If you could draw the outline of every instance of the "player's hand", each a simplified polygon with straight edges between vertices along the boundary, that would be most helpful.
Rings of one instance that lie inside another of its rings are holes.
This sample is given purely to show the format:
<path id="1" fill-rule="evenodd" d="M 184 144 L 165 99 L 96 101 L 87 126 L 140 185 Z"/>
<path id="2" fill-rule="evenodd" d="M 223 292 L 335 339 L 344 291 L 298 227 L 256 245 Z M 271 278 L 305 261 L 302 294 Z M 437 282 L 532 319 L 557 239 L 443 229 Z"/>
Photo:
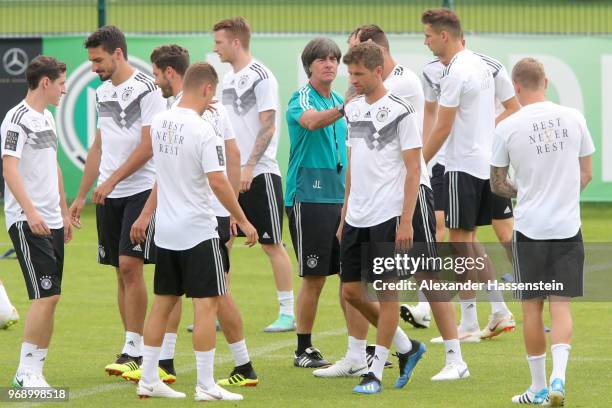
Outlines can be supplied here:
<path id="1" fill-rule="evenodd" d="M 243 233 L 245 234 L 246 238 L 245 244 L 249 246 L 250 247 L 254 246 L 258 241 L 258 235 L 256 230 L 254 226 L 247 220 L 245 220 L 245 222 L 238 223 L 239 226 Z"/>
<path id="2" fill-rule="evenodd" d="M 230 235 L 233 236 L 237 236 L 238 234 L 238 224 L 234 217 L 230 216 Z"/>
<path id="3" fill-rule="evenodd" d="M 142 214 L 141 214 L 132 225 L 130 232 L 130 239 L 133 245 L 143 243 L 146 239 L 146 233 L 151 219 L 151 215 Z"/>
<path id="4" fill-rule="evenodd" d="M 244 192 L 248 191 L 251 187 L 251 185 L 253 178 L 253 167 L 247 165 L 242 168 L 241 172 L 240 185 L 240 192 Z"/>
<path id="5" fill-rule="evenodd" d="M 108 179 L 101 184 L 94 190 L 92 200 L 95 204 L 99 204 L 104 205 L 106 197 L 114 190 L 115 184 Z"/>
<path id="6" fill-rule="evenodd" d="M 339 243 L 341 240 L 342 234 L 344 226 L 344 220 L 341 220 L 337 230 L 336 233 L 336 237 Z"/>
<path id="7" fill-rule="evenodd" d="M 400 224 L 396 233 L 395 247 L 398 252 L 405 252 L 409 250 L 412 246 L 413 242 L 413 233 L 412 220 L 408 220 L 402 217 Z"/>
<path id="8" fill-rule="evenodd" d="M 73 234 L 73 233 L 70 216 L 66 215 L 67 216 L 63 216 L 64 236 L 64 243 L 67 244 L 72 240 Z"/>
<path id="9" fill-rule="evenodd" d="M 38 236 L 48 236 L 52 234 L 49 228 L 46 224 L 43 218 L 38 211 L 34 209 L 32 213 L 26 213 L 27 221 L 30 228 L 33 233 Z"/>
<path id="10" fill-rule="evenodd" d="M 69 214 L 71 223 L 75 228 L 79 229 L 81 228 L 80 217 L 81 212 L 85 204 L 85 199 L 77 197 L 72 203 L 69 209 Z"/>
<path id="11" fill-rule="evenodd" d="M 217 109 L 215 108 L 214 104 L 218 102 L 218 100 L 214 99 L 208 105 L 205 110 L 210 111 L 212 113 L 216 112 Z"/>

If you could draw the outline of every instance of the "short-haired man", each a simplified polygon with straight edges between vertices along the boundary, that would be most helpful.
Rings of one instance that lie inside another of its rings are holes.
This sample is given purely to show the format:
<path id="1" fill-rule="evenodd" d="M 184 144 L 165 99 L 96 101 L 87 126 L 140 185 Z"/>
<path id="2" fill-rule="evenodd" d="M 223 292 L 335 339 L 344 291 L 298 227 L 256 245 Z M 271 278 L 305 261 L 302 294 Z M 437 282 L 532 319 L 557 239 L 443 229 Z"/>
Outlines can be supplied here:
<path id="1" fill-rule="evenodd" d="M 494 80 L 495 100 L 496 107 L 502 107 L 496 113 L 495 124 L 499 122 L 520 109 L 511 80 L 505 67 L 498 60 L 483 54 L 475 53 L 487 66 L 490 70 Z M 441 89 L 441 79 L 446 67 L 438 56 L 423 67 L 423 73 L 425 97 L 424 128 L 424 139 L 428 137 L 436 120 Z M 509 260 L 512 260 L 511 249 L 513 222 L 512 200 L 492 194 L 491 223 L 499 241 L 506 250 Z M 446 145 L 443 145 L 433 159 L 431 183 L 434 191 L 434 199 L 436 219 L 436 236 L 438 241 L 443 241 L 446 230 L 444 218 L 445 201 L 444 197 L 445 149 Z M 515 325 L 514 317 L 503 300 L 498 291 L 487 292 L 491 305 L 491 314 L 485 328 L 480 334 L 480 338 L 487 339 L 514 329 Z M 462 323 L 461 328 L 467 328 L 478 325 L 476 310 L 473 306 L 475 300 L 470 298 L 461 301 Z M 402 305 L 401 309 L 405 317 L 410 321 L 418 322 L 428 313 L 429 305 L 420 301 L 416 306 Z M 464 336 L 465 330 L 461 330 L 461 338 L 466 340 L 479 341 L 477 336 Z M 441 338 L 435 338 L 432 342 L 442 342 Z"/>
<path id="2" fill-rule="evenodd" d="M 38 56 L 29 63 L 26 69 L 27 94 L 24 100 L 7 112 L 0 129 L 3 170 L 6 185 L 4 207 L 6 226 L 22 270 L 29 298 L 32 302 L 26 318 L 18 368 L 12 383 L 14 387 L 50 387 L 43 375 L 43 368 L 52 335 L 55 309 L 60 297 L 64 260 L 64 244 L 71 240 L 72 232 L 64 191 L 61 171 L 57 159 L 57 137 L 53 115 L 46 109 L 50 105 L 57 106 L 62 95 L 66 93 L 66 65 L 49 56 Z"/>
<path id="3" fill-rule="evenodd" d="M 219 385 L 238 386 L 257 386 L 258 379 L 249 357 L 244 336 L 241 314 L 229 291 L 218 299 L 218 317 L 221 323 L 223 332 L 235 361 L 235 367 L 228 378 L 219 380 Z M 166 98 L 175 97 L 172 107 L 178 106 L 183 93 L 183 81 L 186 70 L 189 65 L 189 52 L 179 45 L 165 45 L 154 49 L 151 55 L 153 73 L 157 84 Z M 223 148 L 225 171 L 237 196 L 240 173 L 240 157 L 233 129 L 228 119 L 224 106 L 213 99 L 210 104 L 214 109 L 207 109 L 202 116 L 204 120 L 211 124 Z M 164 382 L 171 383 L 175 376 L 173 360 L 178 327 L 180 323 L 182 302 L 178 300 L 170 316 L 161 348 L 159 361 L 160 377 Z M 227 263 L 229 273 L 229 249 L 226 245 L 230 239 L 230 214 L 214 195 L 211 204 L 217 220 L 221 251 Z M 139 217 L 132 226 L 131 236 L 134 243 L 143 242 L 146 238 L 146 230 L 151 218 L 155 215 L 156 197 L 152 194 Z M 141 369 L 122 374 L 124 378 L 133 381 L 138 381 L 141 377 Z"/>
<path id="4" fill-rule="evenodd" d="M 411 246 L 414 237 L 419 242 L 427 242 L 422 235 L 426 230 L 423 225 L 413 226 L 413 215 L 418 204 L 420 175 L 425 166 L 421 154 L 421 139 L 415 110 L 406 100 L 386 90 L 383 84 L 382 75 L 384 59 L 382 50 L 378 45 L 368 42 L 351 47 L 342 60 L 348 67 L 351 84 L 359 95 L 346 106 L 346 115 L 348 123 L 349 166 L 347 172 L 345 199 L 342 215 L 341 264 L 342 297 L 361 313 L 369 322 L 377 327 L 377 337 L 373 362 L 368 372 L 354 389 L 355 393 L 372 394 L 381 392 L 382 373 L 392 342 L 398 351 L 400 374 L 395 384 L 396 389 L 406 386 L 417 363 L 425 351 L 424 345 L 408 338 L 398 325 L 399 315 L 399 304 L 394 297 L 398 294 L 387 291 L 379 295 L 389 294 L 391 298 L 379 303 L 365 301 L 362 286 L 362 279 L 367 281 L 371 277 L 362 275 L 362 244 L 373 243 L 394 243 L 401 251 Z"/>
<path id="5" fill-rule="evenodd" d="M 289 220 L 289 225 L 302 283 L 297 299 L 297 347 L 294 360 L 295 367 L 318 368 L 329 365 L 318 349 L 312 346 L 311 336 L 320 295 L 328 276 L 338 274 L 340 270 L 339 243 L 336 236 L 344 197 L 344 186 L 346 163 L 346 123 L 343 118 L 344 112 L 343 98 L 332 89 L 341 55 L 338 45 L 330 39 L 320 37 L 312 40 L 306 45 L 301 55 L 302 65 L 309 79 L 307 83 L 291 96 L 286 116 L 291 144 L 287 177 L 285 204 Z M 368 367 L 364 364 L 359 374 L 365 374 Z"/>
<path id="6" fill-rule="evenodd" d="M 477 239 L 476 232 L 478 225 L 491 225 L 491 214 L 493 198 L 489 184 L 489 171 L 487 167 L 491 154 L 492 135 L 495 123 L 495 92 L 493 76 L 486 62 L 478 55 L 465 49 L 460 21 L 455 13 L 447 9 L 426 10 L 421 17 L 425 33 L 425 43 L 445 66 L 440 79 L 440 92 L 437 117 L 426 139 L 423 151 L 426 161 L 430 161 L 445 144 L 444 198 L 446 223 L 450 230 L 449 239 L 461 256 L 476 258 L 485 256 L 484 249 Z M 474 291 L 460 291 L 462 316 L 458 331 L 461 341 L 479 342 L 482 336 L 477 318 Z M 514 328 L 514 321 L 505 304 L 500 290 L 487 291 L 490 300 L 502 310 L 499 319 L 508 322 L 508 328 Z M 481 282 L 494 280 L 492 265 L 487 257 L 486 267 L 478 273 Z M 476 275 L 476 270 L 470 270 L 460 278 L 473 279 L 472 275 Z M 493 317 L 497 319 L 497 313 L 492 313 Z"/>
<path id="7" fill-rule="evenodd" d="M 138 368 L 142 354 L 142 334 L 147 304 L 147 294 L 143 274 L 143 263 L 154 263 L 153 225 L 150 229 L 146 242 L 134 245 L 130 240 L 130 228 L 140 213 L 152 189 L 155 179 L 151 147 L 150 124 L 154 115 L 166 109 L 166 104 L 153 79 L 131 66 L 127 59 L 127 46 L 124 34 L 115 26 L 103 26 L 88 37 L 84 44 L 94 72 L 104 81 L 96 90 L 96 99 L 98 118 L 96 137 L 89 150 L 78 194 L 70 209 L 73 225 L 80 228 L 80 213 L 85 203 L 85 198 L 93 183 L 99 179 L 93 194 L 93 201 L 96 205 L 96 216 L 98 235 L 98 263 L 116 267 L 118 283 L 118 305 L 125 332 L 125 341 L 122 351 L 115 362 L 104 367 L 109 375 L 119 375 Z"/>
<path id="8" fill-rule="evenodd" d="M 161 347 L 169 316 L 182 295 L 193 298 L 194 310 L 193 342 L 197 365 L 196 401 L 241 400 L 241 395 L 228 392 L 214 382 L 213 372 L 216 334 L 215 323 L 219 300 L 228 290 L 226 275 L 228 267 L 226 254 L 221 250 L 216 218 L 212 206 L 213 192 L 247 235 L 246 243 L 252 246 L 257 242 L 257 233 L 240 208 L 231 185 L 224 174 L 225 160 L 221 141 L 210 124 L 201 118 L 214 96 L 218 80 L 214 67 L 207 63 L 194 63 L 185 73 L 182 97 L 176 106 L 156 116 L 151 125 L 157 184 L 156 188 L 157 208 L 155 242 L 158 248 L 154 287 L 155 297 L 146 326 L 142 374 L 137 390 L 139 396 L 154 397 L 183 398 L 185 394 L 174 391 L 159 379 L 158 364 Z"/>
<path id="9" fill-rule="evenodd" d="M 383 30 L 378 25 L 364 25 L 356 28 L 349 36 L 347 41 L 349 48 L 363 42 L 372 42 L 382 47 L 384 63 L 382 75 L 384 87 L 399 96 L 405 98 L 411 103 L 418 115 L 422 116 L 423 94 L 422 88 L 419 78 L 411 70 L 396 63 L 390 53 L 389 42 Z M 368 320 L 357 310 L 349 304 L 341 297 L 340 301 L 347 325 L 348 338 L 346 356 L 329 367 L 312 371 L 314 376 L 321 377 L 354 376 L 362 375 L 360 368 L 366 364 L 371 367 L 374 356 L 375 347 L 367 344 L 367 337 L 369 326 Z M 349 87 L 347 94 L 347 102 L 358 94 L 353 87 Z M 386 361 L 386 367 L 392 366 L 392 362 Z"/>
<path id="10" fill-rule="evenodd" d="M 386 35 L 382 29 L 375 25 L 367 25 L 357 28 L 349 38 L 349 47 L 366 42 L 371 42 L 380 46 L 383 52 L 383 68 L 382 75 L 384 87 L 395 95 L 408 101 L 416 112 L 419 128 L 419 136 L 423 113 L 423 92 L 421 82 L 416 74 L 407 68 L 397 64 L 390 53 L 389 42 Z M 354 369 L 347 370 L 343 367 L 352 367 L 361 362 L 365 353 L 368 365 L 372 364 L 374 355 L 372 346 L 368 346 L 366 355 L 365 347 L 369 322 L 349 305 L 344 305 L 349 337 L 346 356 L 331 367 L 313 372 L 315 376 L 331 376 L 346 375 L 346 371 L 354 373 Z M 421 244 L 428 243 L 435 244 L 435 228 L 433 212 L 433 195 L 429 182 L 427 173 L 424 168 L 420 175 L 419 188 L 419 204 L 416 208 L 413 217 L 417 230 L 423 233 L 419 236 Z M 460 345 L 457 340 L 457 331 L 454 320 L 454 311 L 450 302 L 434 302 L 436 320 L 438 327 L 444 338 L 449 350 L 454 350 L 451 354 L 447 354 L 447 364 L 454 360 L 461 361 Z M 429 320 L 422 320 L 420 327 L 429 327 Z M 421 278 L 420 273 L 417 279 Z"/>
<path id="11" fill-rule="evenodd" d="M 227 109 L 230 120 L 237 130 L 236 137 L 241 157 L 241 172 L 239 201 L 247 216 L 257 228 L 260 244 L 270 261 L 277 291 L 279 306 L 279 317 L 263 330 L 267 332 L 295 331 L 295 320 L 293 308 L 292 271 L 291 262 L 282 241 L 283 201 L 281 174 L 276 158 L 279 129 L 278 125 L 279 115 L 278 84 L 272 72 L 260 62 L 253 59 L 249 49 L 251 32 L 248 22 L 242 17 L 235 17 L 217 22 L 213 28 L 215 45 L 214 50 L 219 56 L 221 61 L 231 64 L 232 70 L 222 79 L 222 103 Z"/>
<path id="12" fill-rule="evenodd" d="M 517 283 L 528 284 L 555 281 L 564 285 L 561 291 L 519 291 L 515 293 L 522 302 L 525 344 L 531 376 L 531 384 L 527 391 L 512 398 L 512 402 L 520 404 L 543 404 L 549 400 L 551 406 L 563 406 L 565 397 L 565 374 L 572 335 L 571 298 L 582 296 L 583 269 L 585 256 L 582 242 L 580 212 L 580 193 L 592 178 L 592 155 L 595 150 L 584 116 L 577 110 L 558 105 L 546 100 L 547 81 L 542 63 L 532 58 L 524 58 L 515 65 L 512 72 L 512 78 L 522 109 L 499 124 L 495 131 L 491 169 L 491 188 L 498 195 L 517 198 L 515 227 L 513 240 L 514 278 Z M 553 367 L 548 388 L 546 378 L 546 340 L 542 315 L 545 297 L 548 297 L 552 325 L 550 334 Z M 516 186 L 507 180 L 509 165 L 514 169 Z"/>

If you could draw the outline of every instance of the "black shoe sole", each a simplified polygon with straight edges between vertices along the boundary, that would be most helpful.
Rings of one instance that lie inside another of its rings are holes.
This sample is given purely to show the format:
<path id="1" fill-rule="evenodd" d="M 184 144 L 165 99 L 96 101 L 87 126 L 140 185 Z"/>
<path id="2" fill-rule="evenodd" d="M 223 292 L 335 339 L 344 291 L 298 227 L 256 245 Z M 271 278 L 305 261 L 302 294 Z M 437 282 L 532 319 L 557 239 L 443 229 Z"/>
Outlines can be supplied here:
<path id="1" fill-rule="evenodd" d="M 408 308 L 402 305 L 400 308 L 400 316 L 404 322 L 406 322 L 410 324 L 415 328 L 419 328 L 426 329 L 427 327 L 416 322 L 414 318 L 410 312 Z"/>

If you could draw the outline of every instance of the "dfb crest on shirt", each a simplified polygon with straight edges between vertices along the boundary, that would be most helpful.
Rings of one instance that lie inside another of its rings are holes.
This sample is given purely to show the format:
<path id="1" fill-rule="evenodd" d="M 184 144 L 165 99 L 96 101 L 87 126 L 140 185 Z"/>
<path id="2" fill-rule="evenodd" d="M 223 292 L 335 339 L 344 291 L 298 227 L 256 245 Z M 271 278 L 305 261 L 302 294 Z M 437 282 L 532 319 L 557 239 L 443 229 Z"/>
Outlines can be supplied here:
<path id="1" fill-rule="evenodd" d="M 361 113 L 359 109 L 355 107 L 356 108 L 352 109 L 349 115 L 349 121 L 355 121 L 359 118 Z"/>
<path id="2" fill-rule="evenodd" d="M 130 97 L 133 91 L 133 88 L 131 87 L 127 87 L 122 94 L 121 98 L 122 98 L 123 101 L 127 101 Z"/>
<path id="3" fill-rule="evenodd" d="M 30 123 L 30 125 L 33 131 L 36 132 L 41 130 L 42 128 L 42 124 L 37 120 L 31 120 Z"/>
<path id="4" fill-rule="evenodd" d="M 390 112 L 389 108 L 382 106 L 384 107 L 380 107 L 378 113 L 377 111 L 376 117 L 377 121 L 382 122 L 386 121 Z"/>
<path id="5" fill-rule="evenodd" d="M 240 89 L 244 88 L 247 84 L 249 79 L 249 76 L 247 75 L 242 75 L 239 80 L 237 86 Z"/>

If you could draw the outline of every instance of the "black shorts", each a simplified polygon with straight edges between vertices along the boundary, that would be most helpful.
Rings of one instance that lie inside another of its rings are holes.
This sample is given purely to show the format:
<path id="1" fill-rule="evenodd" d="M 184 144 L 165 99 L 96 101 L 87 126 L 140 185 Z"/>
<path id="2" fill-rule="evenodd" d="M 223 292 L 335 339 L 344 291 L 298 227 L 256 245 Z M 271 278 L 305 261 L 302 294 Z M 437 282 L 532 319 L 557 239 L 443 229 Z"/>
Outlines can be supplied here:
<path id="1" fill-rule="evenodd" d="M 98 263 L 119 267 L 119 256 L 129 256 L 143 259 L 145 264 L 155 263 L 155 251 L 154 236 L 155 214 L 151 219 L 147 232 L 147 237 L 144 243 L 133 245 L 130 239 L 130 232 L 132 225 L 140 215 L 145 204 L 152 190 L 147 190 L 131 196 L 118 198 L 107 198 L 104 205 L 96 205 L 96 216 L 98 236 Z"/>
<path id="2" fill-rule="evenodd" d="M 224 246 L 229 241 L 231 237 L 230 224 L 230 216 L 225 217 L 216 216 L 218 226 L 217 230 L 221 244 Z"/>
<path id="3" fill-rule="evenodd" d="M 27 222 L 19 221 L 9 227 L 9 235 L 14 246 L 27 288 L 29 299 L 38 299 L 61 294 L 61 285 L 63 272 L 64 254 L 64 229 L 51 229 L 52 236 L 38 236 L 33 234 Z"/>
<path id="4" fill-rule="evenodd" d="M 513 242 L 513 263 L 514 281 L 518 283 L 562 283 L 562 288 L 531 290 L 527 289 L 514 291 L 515 298 L 523 300 L 538 298 L 543 298 L 549 296 L 578 297 L 583 296 L 583 274 L 585 254 L 581 231 L 579 230 L 575 236 L 565 239 L 534 240 L 517 231 L 514 231 Z"/>
<path id="5" fill-rule="evenodd" d="M 444 211 L 445 207 L 444 194 L 444 176 L 445 168 L 443 164 L 436 163 L 432 168 L 432 176 L 430 179 L 431 186 L 433 191 L 434 209 L 436 211 Z"/>
<path id="6" fill-rule="evenodd" d="M 229 272 L 230 266 L 229 251 L 226 245 L 230 240 L 231 236 L 230 225 L 230 216 L 226 217 L 216 217 L 217 219 L 218 227 L 217 231 L 219 235 L 220 247 L 224 264 L 226 267 L 226 272 Z"/>
<path id="7" fill-rule="evenodd" d="M 453 229 L 474 230 L 475 226 L 490 225 L 492 219 L 493 195 L 490 189 L 489 180 L 481 179 L 464 172 L 456 171 L 445 172 L 444 179 L 445 223 L 446 227 Z"/>
<path id="8" fill-rule="evenodd" d="M 354 227 L 345 222 L 340 248 L 341 266 L 341 282 L 354 282 L 364 280 L 368 282 L 372 281 L 374 277 L 368 267 L 362 274 L 363 265 L 371 265 L 371 260 L 365 259 L 363 255 L 364 243 L 385 243 L 394 244 L 396 236 L 396 231 L 399 225 L 400 217 L 394 217 L 374 227 L 360 228 Z M 433 191 L 426 186 L 420 185 L 412 223 L 413 229 L 413 247 L 407 254 L 412 257 L 433 257 L 437 256 L 435 236 L 435 216 L 433 208 Z M 403 279 L 410 277 L 415 271 L 400 270 L 395 277 Z M 384 250 L 384 256 L 393 256 L 388 245 Z M 364 272 L 371 276 L 364 276 Z"/>
<path id="9" fill-rule="evenodd" d="M 492 201 L 492 220 L 502 220 L 506 219 L 513 218 L 513 206 L 511 198 L 502 197 L 492 193 L 493 198 Z"/>
<path id="10" fill-rule="evenodd" d="M 327 276 L 339 273 L 340 267 L 340 247 L 336 235 L 341 216 L 342 204 L 305 203 L 297 202 L 292 206 L 286 208 L 292 241 L 299 267 L 299 276 Z"/>
<path id="11" fill-rule="evenodd" d="M 228 289 L 226 275 L 228 268 L 224 261 L 223 246 L 218 238 L 213 238 L 197 244 L 194 248 L 183 250 L 171 250 L 163 248 L 157 248 L 157 255 L 154 278 L 154 294 L 159 295 L 185 296 L 193 298 L 200 298 L 220 296 L 226 294 Z"/>
<path id="12" fill-rule="evenodd" d="M 262 244 L 277 244 L 282 242 L 283 213 L 282 215 L 283 201 L 282 182 L 281 177 L 275 174 L 267 173 L 263 173 L 253 178 L 250 189 L 247 191 L 239 194 L 239 203 L 243 210 L 247 218 L 256 229 L 259 236 L 259 242 Z M 239 237 L 245 235 L 239 230 Z"/>

